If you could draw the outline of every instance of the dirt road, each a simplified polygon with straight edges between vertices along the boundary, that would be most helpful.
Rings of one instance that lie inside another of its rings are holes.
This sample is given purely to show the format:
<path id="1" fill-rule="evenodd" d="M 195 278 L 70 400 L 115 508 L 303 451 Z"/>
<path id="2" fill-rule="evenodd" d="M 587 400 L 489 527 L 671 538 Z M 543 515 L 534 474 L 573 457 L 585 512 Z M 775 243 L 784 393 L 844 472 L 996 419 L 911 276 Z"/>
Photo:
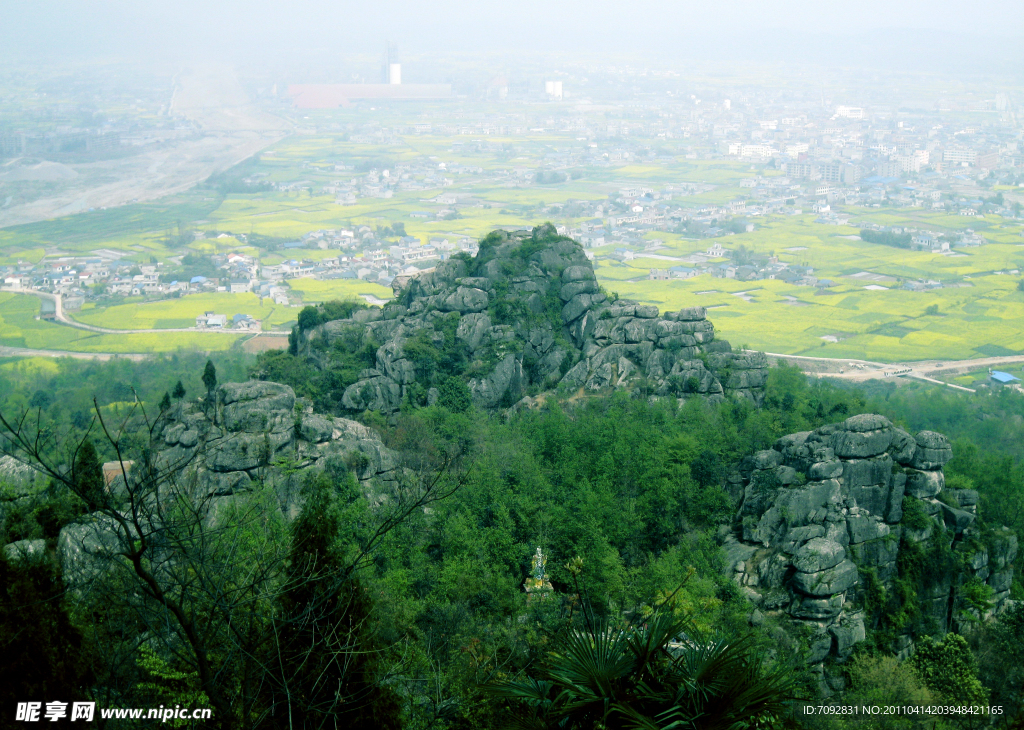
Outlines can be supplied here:
<path id="1" fill-rule="evenodd" d="M 945 385 L 950 388 L 974 392 L 972 389 L 939 380 L 932 376 L 962 374 L 987 368 L 992 369 L 1003 366 L 1024 363 L 1024 355 L 1001 356 L 961 360 L 934 360 L 893 363 L 883 363 L 863 360 L 834 358 L 819 358 L 771 353 L 766 353 L 771 361 L 783 360 L 798 366 L 809 375 L 861 382 L 874 379 L 891 379 L 895 377 L 907 377 Z"/>

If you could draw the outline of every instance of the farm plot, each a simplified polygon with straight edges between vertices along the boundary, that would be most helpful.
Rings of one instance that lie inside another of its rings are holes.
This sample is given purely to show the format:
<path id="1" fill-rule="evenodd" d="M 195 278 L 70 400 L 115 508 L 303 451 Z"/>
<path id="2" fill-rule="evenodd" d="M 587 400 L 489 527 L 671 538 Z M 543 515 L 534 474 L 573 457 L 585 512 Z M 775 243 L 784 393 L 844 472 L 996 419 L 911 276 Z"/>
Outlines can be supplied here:
<path id="1" fill-rule="evenodd" d="M 308 304 L 334 300 L 356 300 L 374 303 L 391 299 L 394 295 L 391 289 L 382 285 L 359 280 L 344 279 L 326 280 L 319 280 L 307 278 L 289 280 L 288 284 L 290 289 L 300 295 L 304 303 Z"/>
<path id="2" fill-rule="evenodd" d="M 39 311 L 39 298 L 3 292 L 0 296 L 0 345 L 36 349 L 64 350 L 78 352 L 143 353 L 173 352 L 181 349 L 211 351 L 228 349 L 244 335 L 185 332 L 123 334 L 98 334 L 35 318 Z"/>
<path id="3" fill-rule="evenodd" d="M 259 295 L 251 293 L 223 293 L 194 294 L 175 299 L 155 301 L 137 301 L 104 308 L 88 308 L 71 315 L 75 320 L 88 324 L 114 329 L 165 329 L 194 327 L 197 316 L 209 311 L 228 315 L 229 319 L 233 314 L 247 314 L 269 326 L 281 324 L 295 318 L 290 308 L 276 305 L 268 297 L 261 302 Z"/>

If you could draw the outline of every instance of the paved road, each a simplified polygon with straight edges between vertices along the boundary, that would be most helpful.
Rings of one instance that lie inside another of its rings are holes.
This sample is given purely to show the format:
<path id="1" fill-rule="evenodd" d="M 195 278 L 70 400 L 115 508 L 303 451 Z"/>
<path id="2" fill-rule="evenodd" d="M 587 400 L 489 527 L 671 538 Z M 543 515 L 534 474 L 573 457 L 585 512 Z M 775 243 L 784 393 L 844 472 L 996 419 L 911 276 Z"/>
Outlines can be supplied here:
<path id="1" fill-rule="evenodd" d="M 0 357 L 67 357 L 76 359 L 105 361 L 115 359 L 126 359 L 136 361 L 140 361 L 153 356 L 152 354 L 138 353 L 99 353 L 36 349 L 0 346 Z"/>
<path id="2" fill-rule="evenodd" d="M 35 290 L 3 287 L 0 291 L 14 293 L 34 295 L 44 299 L 55 301 L 55 318 L 60 324 L 101 334 L 127 334 L 150 333 L 185 332 L 218 333 L 232 335 L 255 334 L 247 331 L 214 328 L 210 329 L 193 327 L 183 328 L 124 329 L 114 329 L 96 326 L 76 321 L 67 316 L 64 310 L 61 296 Z M 259 334 L 285 337 L 289 333 L 264 332 Z"/>

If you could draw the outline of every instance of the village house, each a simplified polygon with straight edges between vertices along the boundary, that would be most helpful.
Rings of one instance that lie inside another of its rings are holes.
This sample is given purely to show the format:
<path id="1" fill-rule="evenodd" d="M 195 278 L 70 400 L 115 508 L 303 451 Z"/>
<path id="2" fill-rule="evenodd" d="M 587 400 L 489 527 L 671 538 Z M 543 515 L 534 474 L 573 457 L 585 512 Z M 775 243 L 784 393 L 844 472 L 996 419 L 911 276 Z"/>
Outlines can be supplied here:
<path id="1" fill-rule="evenodd" d="M 226 327 L 227 321 L 227 315 L 222 315 L 211 312 L 207 312 L 196 317 L 196 327 L 202 329 L 222 329 Z"/>

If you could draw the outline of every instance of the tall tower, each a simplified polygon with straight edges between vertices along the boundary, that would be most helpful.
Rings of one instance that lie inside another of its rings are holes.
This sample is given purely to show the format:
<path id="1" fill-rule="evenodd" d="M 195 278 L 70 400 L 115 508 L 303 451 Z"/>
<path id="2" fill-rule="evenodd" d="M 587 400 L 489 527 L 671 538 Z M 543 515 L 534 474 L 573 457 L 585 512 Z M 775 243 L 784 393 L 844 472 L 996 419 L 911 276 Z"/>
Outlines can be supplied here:
<path id="1" fill-rule="evenodd" d="M 397 85 L 401 84 L 401 65 L 398 61 L 397 45 L 387 42 L 385 46 L 384 63 L 383 61 L 381 79 L 382 83 Z"/>

